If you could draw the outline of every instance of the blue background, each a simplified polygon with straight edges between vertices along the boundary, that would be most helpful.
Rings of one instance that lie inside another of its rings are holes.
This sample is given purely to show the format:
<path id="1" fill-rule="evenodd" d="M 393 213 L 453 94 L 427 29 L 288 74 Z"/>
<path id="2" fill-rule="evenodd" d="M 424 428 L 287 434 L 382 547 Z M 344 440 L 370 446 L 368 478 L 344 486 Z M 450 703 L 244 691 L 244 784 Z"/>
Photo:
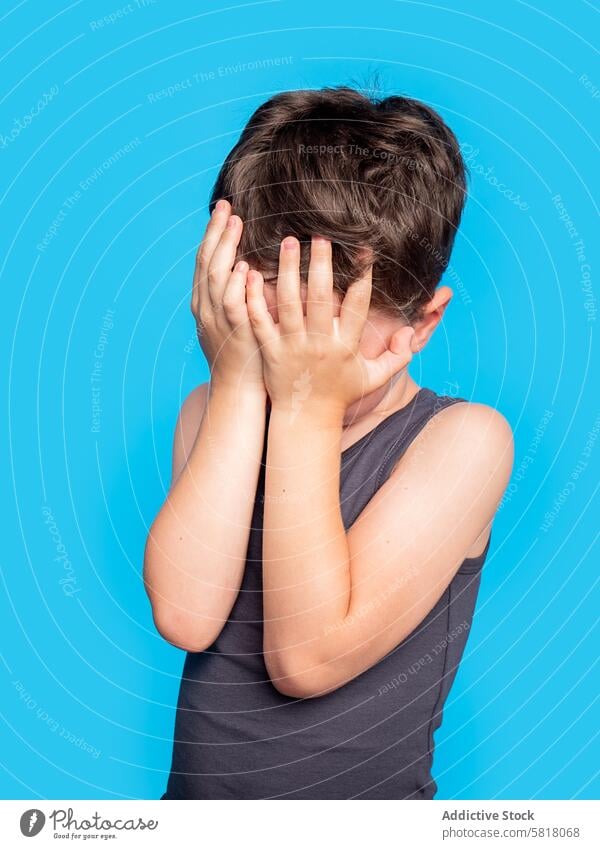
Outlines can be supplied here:
<path id="1" fill-rule="evenodd" d="M 2 705 L 0 795 L 9 798 L 156 798 L 165 786 L 182 655 L 155 633 L 141 580 L 142 553 L 148 526 L 162 502 L 169 479 L 172 431 L 183 396 L 206 377 L 188 306 L 194 252 L 206 222 L 206 198 L 221 163 L 254 108 L 276 91 L 381 78 L 382 93 L 401 92 L 424 100 L 442 113 L 462 142 L 471 170 L 470 198 L 446 281 L 457 293 L 440 331 L 411 370 L 418 383 L 496 406 L 511 421 L 516 437 L 515 473 L 496 522 L 473 628 L 437 741 L 435 772 L 441 798 L 586 798 L 598 795 L 597 549 L 594 557 L 599 415 L 595 351 L 596 293 L 586 278 L 598 265 L 592 133 L 600 110 L 600 69 L 590 42 L 597 14 L 587 2 L 380 2 L 373 4 L 273 1 L 239 4 L 156 2 L 10 3 L 0 6 L 0 271 L 2 283 L 2 402 L 3 536 L 0 602 Z"/>

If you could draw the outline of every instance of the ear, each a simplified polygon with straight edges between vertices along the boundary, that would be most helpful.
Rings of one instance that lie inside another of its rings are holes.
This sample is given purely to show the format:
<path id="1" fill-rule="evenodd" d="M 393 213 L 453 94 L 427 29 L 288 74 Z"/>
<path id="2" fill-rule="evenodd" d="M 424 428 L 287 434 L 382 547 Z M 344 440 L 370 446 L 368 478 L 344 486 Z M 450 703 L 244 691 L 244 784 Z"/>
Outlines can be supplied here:
<path id="1" fill-rule="evenodd" d="M 427 303 L 423 309 L 423 317 L 414 324 L 415 333 L 412 339 L 412 348 L 413 352 L 420 351 L 425 347 L 442 318 L 445 311 L 453 295 L 452 290 L 446 286 L 440 286 L 435 292 L 431 300 Z"/>

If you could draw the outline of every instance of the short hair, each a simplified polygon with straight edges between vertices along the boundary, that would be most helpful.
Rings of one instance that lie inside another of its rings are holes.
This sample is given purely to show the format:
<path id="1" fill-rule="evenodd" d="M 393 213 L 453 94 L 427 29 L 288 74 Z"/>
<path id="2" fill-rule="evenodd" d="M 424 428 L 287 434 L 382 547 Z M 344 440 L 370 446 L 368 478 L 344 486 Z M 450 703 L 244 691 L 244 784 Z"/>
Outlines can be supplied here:
<path id="1" fill-rule="evenodd" d="M 265 102 L 254 113 L 220 170 L 210 199 L 210 211 L 220 197 L 228 200 L 245 224 L 238 254 L 271 277 L 276 275 L 280 242 L 285 236 L 294 235 L 301 241 L 301 272 L 307 274 L 311 235 L 320 235 L 333 241 L 334 286 L 342 293 L 373 263 L 372 305 L 412 323 L 422 316 L 422 308 L 432 297 L 448 263 L 465 200 L 465 166 L 456 137 L 435 111 L 419 101 L 400 96 L 370 97 L 353 88 L 342 86 L 280 93 Z"/>

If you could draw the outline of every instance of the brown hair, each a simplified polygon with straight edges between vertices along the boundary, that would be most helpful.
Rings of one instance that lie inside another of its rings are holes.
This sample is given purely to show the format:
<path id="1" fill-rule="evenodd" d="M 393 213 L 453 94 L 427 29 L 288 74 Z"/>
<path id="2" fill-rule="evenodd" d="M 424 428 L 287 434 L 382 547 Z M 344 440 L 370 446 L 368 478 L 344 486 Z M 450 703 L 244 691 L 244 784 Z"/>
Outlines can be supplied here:
<path id="1" fill-rule="evenodd" d="M 280 240 L 294 234 L 302 243 L 302 273 L 306 275 L 312 233 L 332 239 L 335 287 L 342 292 L 365 271 L 365 246 L 373 250 L 373 286 L 372 305 L 412 322 L 420 317 L 423 305 L 430 300 L 448 262 L 465 199 L 465 169 L 457 139 L 438 114 L 422 102 L 398 96 L 371 98 L 350 87 L 284 92 L 273 97 L 256 110 L 223 165 L 214 186 L 210 203 L 211 212 L 218 198 L 226 198 L 245 223 L 239 254 L 269 276 L 276 276 Z"/>

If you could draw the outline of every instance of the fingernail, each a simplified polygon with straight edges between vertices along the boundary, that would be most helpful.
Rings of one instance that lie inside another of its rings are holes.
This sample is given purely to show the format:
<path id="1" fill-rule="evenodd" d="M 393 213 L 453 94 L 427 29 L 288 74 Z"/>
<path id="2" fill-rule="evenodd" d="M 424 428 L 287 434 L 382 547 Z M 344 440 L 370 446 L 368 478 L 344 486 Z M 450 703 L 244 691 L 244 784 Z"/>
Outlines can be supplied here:
<path id="1" fill-rule="evenodd" d="M 236 264 L 235 270 L 239 272 L 244 273 L 248 270 L 249 266 L 247 262 L 243 261 L 241 261 Z"/>
<path id="2" fill-rule="evenodd" d="M 216 203 L 215 207 L 215 211 L 221 211 L 226 209 L 228 205 L 226 201 L 222 199 L 221 199 Z"/>
<path id="3" fill-rule="evenodd" d="M 227 223 L 227 228 L 231 229 L 232 228 L 236 226 L 238 220 L 239 220 L 237 216 L 233 215 L 229 218 L 229 219 Z"/>
<path id="4" fill-rule="evenodd" d="M 283 240 L 282 244 L 285 250 L 293 250 L 296 248 L 297 242 L 295 238 L 291 237 L 287 237 Z"/>
<path id="5" fill-rule="evenodd" d="M 328 241 L 326 238 L 320 235 L 314 235 L 313 237 L 313 241 L 317 243 L 324 243 Z"/>

